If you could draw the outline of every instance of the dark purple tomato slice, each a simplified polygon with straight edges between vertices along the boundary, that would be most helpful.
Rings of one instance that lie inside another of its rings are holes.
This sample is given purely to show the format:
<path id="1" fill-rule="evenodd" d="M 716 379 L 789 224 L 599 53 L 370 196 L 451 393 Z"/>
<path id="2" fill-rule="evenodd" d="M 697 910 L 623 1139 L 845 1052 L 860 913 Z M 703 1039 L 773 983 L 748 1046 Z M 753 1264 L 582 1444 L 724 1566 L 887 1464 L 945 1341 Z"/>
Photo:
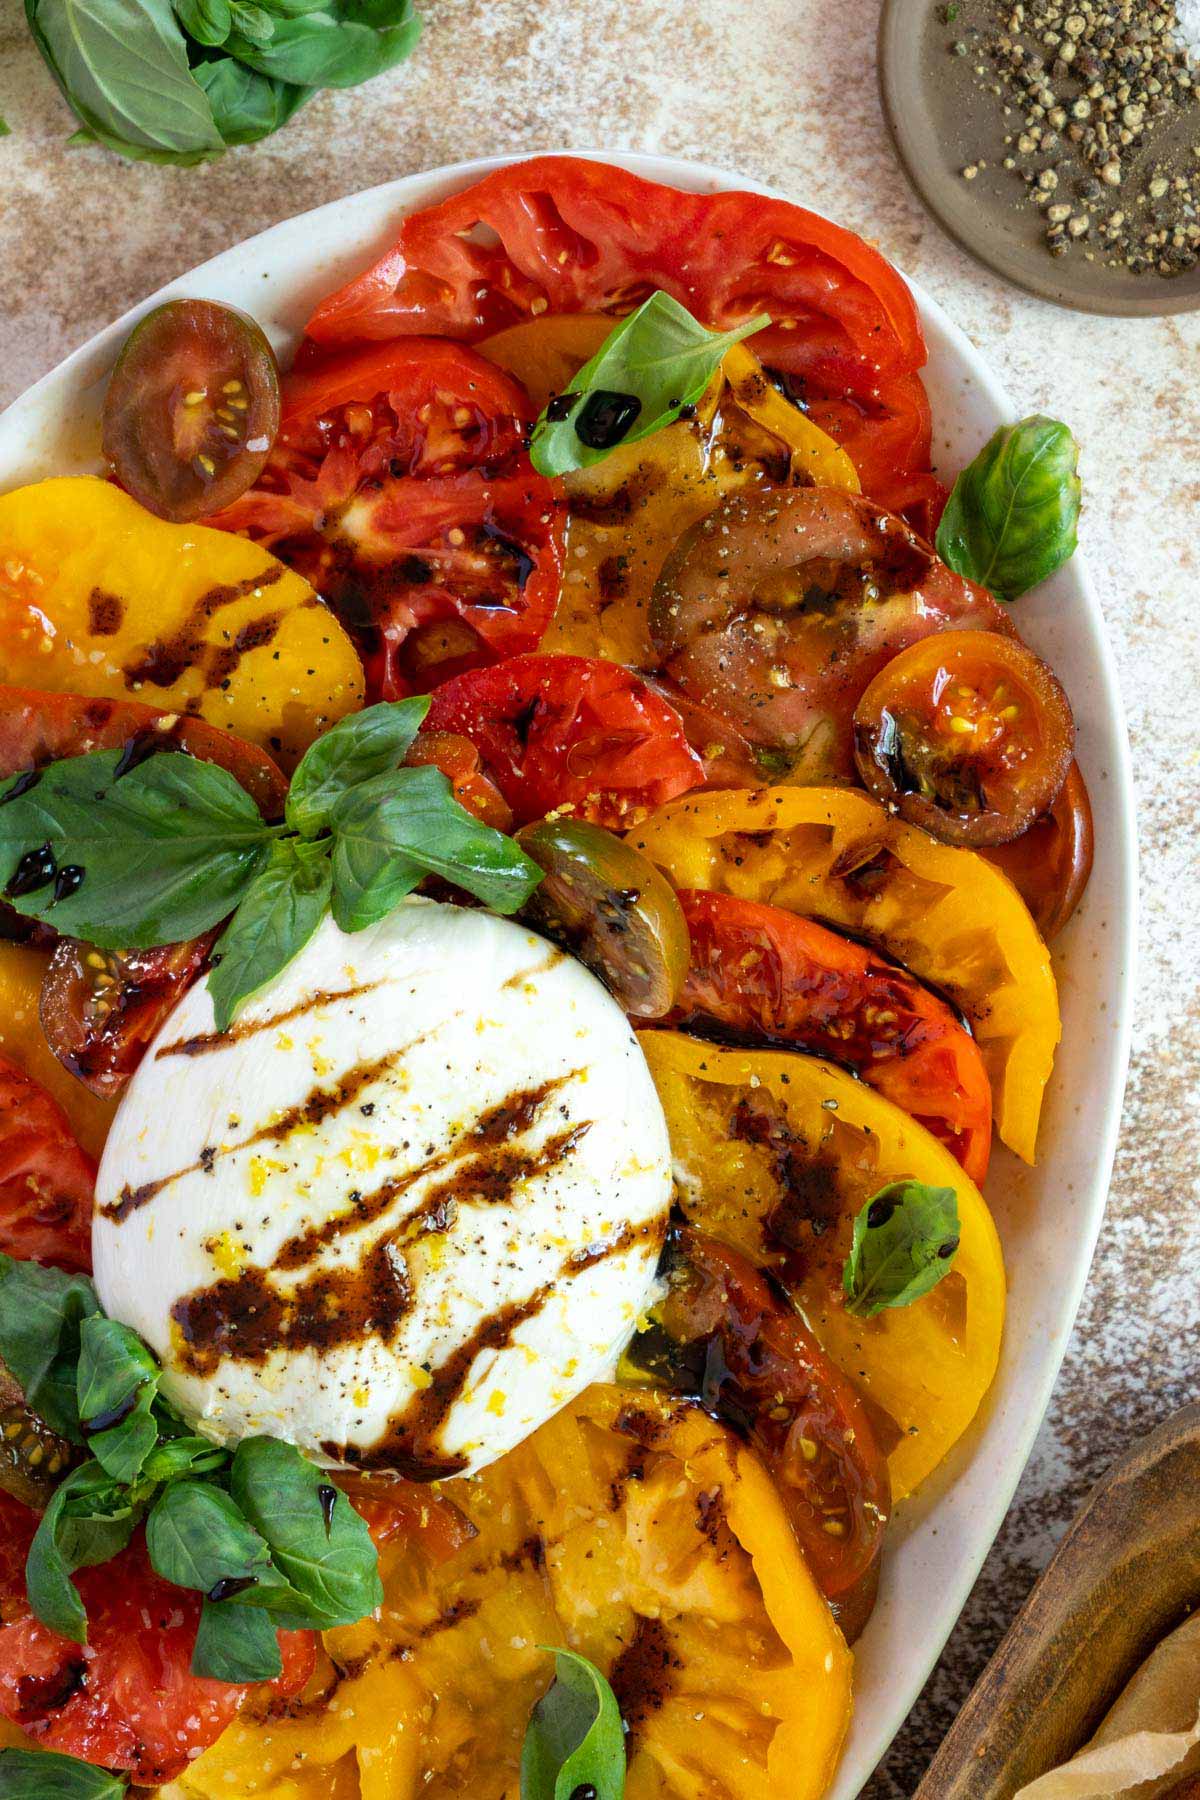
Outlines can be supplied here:
<path id="1" fill-rule="evenodd" d="M 197 520 L 230 505 L 252 485 L 263 468 L 280 425 L 280 385 L 274 353 L 260 327 L 246 315 L 212 301 L 179 299 L 158 307 L 137 324 L 124 345 L 110 380 L 103 411 L 103 451 L 114 478 L 141 504 L 160 517 L 179 522 Z"/>

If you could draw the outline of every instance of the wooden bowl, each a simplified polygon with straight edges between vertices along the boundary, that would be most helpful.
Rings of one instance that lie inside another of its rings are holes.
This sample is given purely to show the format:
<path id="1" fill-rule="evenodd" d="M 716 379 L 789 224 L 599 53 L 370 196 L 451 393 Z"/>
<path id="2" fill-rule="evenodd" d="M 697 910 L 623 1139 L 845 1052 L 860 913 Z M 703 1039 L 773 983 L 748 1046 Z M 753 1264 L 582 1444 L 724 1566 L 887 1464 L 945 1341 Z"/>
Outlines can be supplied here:
<path id="1" fill-rule="evenodd" d="M 1069 1758 L 1086 1743 L 1131 1676 L 1159 1642 L 1200 1603 L 1200 1403 L 1185 1408 L 1128 1452 L 1092 1493 L 963 1707 L 913 1800 L 1009 1800 L 1022 1786 Z"/>

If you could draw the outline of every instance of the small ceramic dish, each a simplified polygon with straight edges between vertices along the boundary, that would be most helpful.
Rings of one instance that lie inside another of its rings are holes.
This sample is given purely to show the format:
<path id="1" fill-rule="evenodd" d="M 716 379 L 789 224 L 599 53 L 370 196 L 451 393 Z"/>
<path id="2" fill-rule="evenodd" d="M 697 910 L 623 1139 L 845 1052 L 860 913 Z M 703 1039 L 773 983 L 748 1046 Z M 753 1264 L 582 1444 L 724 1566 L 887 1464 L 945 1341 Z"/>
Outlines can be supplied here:
<path id="1" fill-rule="evenodd" d="M 829 1800 L 853 1800 L 910 1709 L 952 1628 L 1005 1513 L 1043 1417 L 1074 1320 L 1104 1210 L 1124 1089 L 1136 939 L 1136 855 L 1129 753 L 1114 665 L 1095 592 L 1079 555 L 1019 604 L 1021 633 L 1054 667 L 1071 697 L 1077 723 L 1077 749 L 1096 813 L 1096 861 L 1084 902 L 1054 948 L 1063 1014 L 1063 1040 L 1042 1123 L 1043 1160 L 1031 1169 L 997 1145 L 985 1191 L 1003 1239 L 1010 1281 L 1008 1321 L 999 1370 L 982 1413 L 938 1473 L 894 1521 L 878 1607 L 856 1650 L 856 1714 Z M 241 307 L 258 319 L 286 360 L 316 300 L 369 265 L 391 240 L 399 218 L 466 186 L 511 158 L 494 158 L 406 177 L 291 219 L 180 277 L 83 346 L 0 416 L 0 491 L 44 476 L 97 470 L 99 406 L 114 359 L 136 318 L 169 297 L 203 296 Z M 938 470 L 949 479 L 1015 411 L 981 355 L 931 298 L 912 283 L 931 354 L 924 374 L 933 409 Z M 703 165 L 657 156 L 596 153 L 654 180 L 705 192 L 757 185 Z"/>
<path id="2" fill-rule="evenodd" d="M 1086 1743 L 1124 1686 L 1157 1644 L 1200 1604 L 1200 1403 L 1179 1412 L 1127 1454 L 1093 1492 L 974 1689 L 918 1789 L 914 1800 L 1007 1800 L 1023 1786 L 1068 1759 Z"/>
<path id="3" fill-rule="evenodd" d="M 1089 262 L 1078 248 L 1057 259 L 1046 248 L 1044 215 L 1026 199 L 1018 179 L 995 157 L 968 183 L 961 172 L 1013 130 L 1013 117 L 1005 115 L 1002 100 L 983 87 L 975 71 L 976 56 L 953 56 L 949 42 L 971 24 L 968 0 L 960 0 L 960 17 L 951 28 L 935 0 L 884 0 L 878 39 L 879 78 L 884 114 L 901 162 L 917 194 L 945 230 L 976 259 L 1030 293 L 1060 305 L 1091 313 L 1139 317 L 1173 314 L 1200 308 L 1200 264 L 1179 276 L 1138 275 L 1099 259 Z"/>

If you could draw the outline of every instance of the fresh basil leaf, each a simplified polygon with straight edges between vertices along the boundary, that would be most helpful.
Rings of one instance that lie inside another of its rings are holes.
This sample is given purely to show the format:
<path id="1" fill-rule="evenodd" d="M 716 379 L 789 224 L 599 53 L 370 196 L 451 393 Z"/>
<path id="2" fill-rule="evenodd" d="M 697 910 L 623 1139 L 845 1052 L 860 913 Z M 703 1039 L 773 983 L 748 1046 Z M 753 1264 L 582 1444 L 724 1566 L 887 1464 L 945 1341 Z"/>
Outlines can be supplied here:
<path id="1" fill-rule="evenodd" d="M 220 1471 L 228 1466 L 231 1453 L 199 1436 L 182 1435 L 157 1444 L 146 1459 L 142 1472 L 144 1480 L 158 1484 L 164 1484 L 185 1475 L 200 1476 Z"/>
<path id="2" fill-rule="evenodd" d="M 269 43 L 275 33 L 275 20 L 267 10 L 246 0 L 231 0 L 232 27 L 237 34 L 260 46 Z"/>
<path id="3" fill-rule="evenodd" d="M 169 1485 L 159 1497 L 146 1520 L 146 1542 L 152 1565 L 165 1580 L 209 1595 L 224 1582 L 257 1584 L 275 1579 L 268 1545 L 242 1514 L 235 1500 L 218 1487 L 185 1478 Z"/>
<path id="4" fill-rule="evenodd" d="M 939 525 L 935 544 L 940 556 L 955 571 L 983 585 L 1003 601 L 1012 602 L 1054 573 L 1075 552 L 1082 491 L 1078 473 L 1079 446 L 1065 423 L 1036 414 L 1017 423 L 1001 427 L 957 479 Z"/>
<path id="5" fill-rule="evenodd" d="M 235 1453 L 230 1478 L 231 1494 L 247 1520 L 267 1541 L 276 1567 L 311 1610 L 311 1622 L 326 1627 L 357 1622 L 381 1604 L 383 1596 L 376 1551 L 364 1520 L 326 1474 L 307 1461 L 295 1447 L 275 1438 L 260 1436 L 242 1440 Z"/>
<path id="6" fill-rule="evenodd" d="M 315 90 L 273 80 L 250 69 L 228 55 L 199 62 L 193 71 L 196 79 L 207 94 L 217 125 L 226 144 L 231 147 L 256 142 L 278 130 L 311 96 Z"/>
<path id="7" fill-rule="evenodd" d="M 231 913 L 249 886 L 279 828 L 265 825 L 251 799 L 227 770 L 176 751 L 159 754 L 116 779 L 120 751 L 103 751 L 52 763 L 30 790 L 9 799 L 12 782 L 0 788 L 0 874 L 18 911 L 53 924 L 62 933 L 116 949 L 145 948 L 197 936 Z M 59 884 L 53 879 L 26 892 L 14 893 L 12 883 L 23 858 L 49 845 L 59 870 L 82 869 L 79 885 L 56 900 Z"/>
<path id="8" fill-rule="evenodd" d="M 238 1006 L 281 972 L 307 944 L 328 910 L 332 886 L 332 869 L 328 842 L 308 843 L 293 837 L 275 841 L 265 862 L 247 888 L 234 916 L 213 949 L 213 968 L 208 979 L 218 1031 L 226 1031 Z"/>
<path id="9" fill-rule="evenodd" d="M 345 930 L 357 930 L 386 914 L 414 884 L 413 870 L 434 873 L 466 890 L 498 913 L 513 913 L 521 907 L 542 879 L 542 871 L 509 837 L 481 823 L 454 800 L 447 776 L 430 765 L 380 775 L 349 791 L 334 808 L 334 916 Z"/>
<path id="10" fill-rule="evenodd" d="M 127 1791 L 124 1780 L 108 1771 L 63 1753 L 5 1748 L 0 1750 L 0 1797 L 4 1800 L 121 1800 Z"/>
<path id="11" fill-rule="evenodd" d="M 218 47 L 223 44 L 232 28 L 233 18 L 229 0 L 172 0 L 176 16 L 184 31 L 198 44 L 209 47 Z"/>
<path id="12" fill-rule="evenodd" d="M 0 115 L 0 137 L 11 135 L 11 128 L 3 117 Z"/>
<path id="13" fill-rule="evenodd" d="M 113 1480 L 97 1462 L 88 1462 L 72 1472 L 55 1490 L 29 1549 L 25 1570 L 27 1597 L 34 1614 L 45 1626 L 74 1641 L 86 1642 L 86 1615 L 77 1589 L 70 1578 L 77 1569 L 107 1562 L 127 1546 L 138 1519 L 125 1486 Z"/>
<path id="14" fill-rule="evenodd" d="M 729 347 L 770 324 L 770 316 L 762 312 L 726 333 L 710 331 L 668 294 L 658 291 L 619 324 L 574 379 L 570 394 L 552 399 L 535 424 L 530 446 L 531 462 L 542 475 L 557 476 L 594 465 L 620 446 L 635 443 L 677 420 L 683 407 L 698 400 Z"/>
<path id="15" fill-rule="evenodd" d="M 77 1381 L 79 1415 L 92 1454 L 112 1478 L 128 1485 L 137 1479 L 158 1438 L 158 1424 L 152 1412 L 160 1373 L 159 1366 L 136 1334 L 116 1321 L 98 1314 L 82 1321 Z"/>
<path id="16" fill-rule="evenodd" d="M 903 1180 L 884 1187 L 863 1206 L 855 1219 L 851 1249 L 842 1273 L 847 1312 L 869 1318 L 887 1308 L 907 1306 L 930 1291 L 950 1270 L 959 1242 L 959 1223 L 955 1192 L 952 1188 L 935 1187 L 913 1180 Z"/>
<path id="17" fill-rule="evenodd" d="M 230 1600 L 217 1602 L 206 1599 L 203 1604 L 191 1661 L 191 1671 L 197 1675 L 237 1684 L 273 1680 L 283 1671 L 276 1625 L 268 1613 Z"/>
<path id="18" fill-rule="evenodd" d="M 399 768 L 429 710 L 430 697 L 420 696 L 397 702 L 377 704 L 339 720 L 309 747 L 293 774 L 287 798 L 285 815 L 288 824 L 303 836 L 313 837 L 329 826 L 335 805 L 349 790 L 364 782 Z"/>
<path id="19" fill-rule="evenodd" d="M 86 1276 L 68 1274 L 0 1253 L 0 1356 L 30 1406 L 56 1433 L 77 1444 L 84 1442 L 78 1413 L 76 1376 L 82 1321 L 101 1312 L 93 1284 Z"/>
<path id="20" fill-rule="evenodd" d="M 354 86 L 390 69 L 409 55 L 420 37 L 421 21 L 412 14 L 411 0 L 387 0 L 373 5 L 353 0 L 333 0 L 326 6 L 277 21 L 270 40 L 262 45 L 235 30 L 226 43 L 231 54 L 262 74 L 301 85 L 336 88 Z"/>
<path id="21" fill-rule="evenodd" d="M 524 1740 L 520 1772 L 520 1800 L 568 1800 L 580 1788 L 592 1788 L 598 1800 L 623 1800 L 626 1762 L 623 1725 L 615 1697 L 607 1680 L 589 1660 L 566 1649 L 556 1649 L 556 1678 L 546 1693 L 534 1706 Z"/>
<path id="22" fill-rule="evenodd" d="M 186 42 L 167 0 L 26 0 L 26 16 L 38 47 L 64 95 L 89 136 L 124 155 L 143 160 L 191 164 L 224 149 L 206 96 L 189 69 Z"/>

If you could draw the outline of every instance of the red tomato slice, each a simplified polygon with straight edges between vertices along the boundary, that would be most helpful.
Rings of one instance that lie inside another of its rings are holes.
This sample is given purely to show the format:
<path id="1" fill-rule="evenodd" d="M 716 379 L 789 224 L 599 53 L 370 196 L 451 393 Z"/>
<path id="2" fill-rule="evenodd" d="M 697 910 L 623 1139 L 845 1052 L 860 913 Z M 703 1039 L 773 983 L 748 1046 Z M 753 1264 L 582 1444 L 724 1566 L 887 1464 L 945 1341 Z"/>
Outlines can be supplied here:
<path id="1" fill-rule="evenodd" d="M 925 349 L 916 309 L 904 281 L 879 253 L 854 234 L 790 203 L 748 193 L 688 194 L 600 162 L 552 155 L 515 163 L 404 221 L 395 245 L 364 274 L 319 304 L 308 324 L 309 335 L 325 346 L 431 332 L 472 341 L 544 312 L 629 311 L 657 288 L 670 293 L 711 327 L 725 328 L 765 309 L 775 323 L 755 340 L 755 352 L 771 366 L 801 374 L 844 357 L 877 372 L 914 371 L 924 363 Z"/>
<path id="2" fill-rule="evenodd" d="M 435 691 L 425 727 L 430 732 L 452 731 L 473 741 L 487 772 L 522 825 L 557 810 L 608 827 L 623 827 L 703 781 L 703 764 L 688 744 L 681 721 L 673 709 L 632 672 L 604 660 L 560 655 L 528 655 L 460 676 Z"/>
<path id="3" fill-rule="evenodd" d="M 927 540 L 932 541 L 948 492 L 931 471 L 932 414 L 924 385 L 918 373 L 904 373 L 864 382 L 860 369 L 826 370 L 809 379 L 787 378 L 786 385 L 814 422 L 834 438 L 853 460 L 866 497 L 904 518 Z"/>
<path id="4" fill-rule="evenodd" d="M 772 1474 L 812 1571 L 850 1642 L 860 1634 L 873 1606 L 891 1500 L 888 1469 L 854 1385 L 831 1363 L 795 1311 L 743 1254 L 687 1225 L 671 1243 L 672 1275 L 666 1299 L 654 1313 L 678 1355 L 673 1384 L 697 1395 L 708 1408 L 747 1434 Z"/>
<path id="5" fill-rule="evenodd" d="M 288 782 L 265 751 L 201 719 L 159 710 L 136 702 L 87 697 L 0 685 L 0 779 L 40 767 L 49 762 L 101 750 L 125 749 L 132 765 L 158 749 L 180 750 L 229 770 L 248 792 L 268 819 L 281 817 Z"/>
<path id="6" fill-rule="evenodd" d="M 370 697 L 389 699 L 429 688 L 452 674 L 536 647 L 554 611 L 561 577 L 564 510 L 559 487 L 534 473 L 524 448 L 531 412 L 525 391 L 499 368 L 459 344 L 415 337 L 291 374 L 284 383 L 283 420 L 276 446 L 256 487 L 210 522 L 254 537 L 308 579 L 334 607 L 365 653 Z"/>
<path id="7" fill-rule="evenodd" d="M 63 1110 L 49 1094 L 15 1065 L 0 1056 L 0 1250 L 18 1259 L 31 1259 L 73 1271 L 91 1269 L 91 1226 L 96 1164 L 77 1144 Z"/>
<path id="8" fill-rule="evenodd" d="M 189 1667 L 200 1613 L 201 1595 L 165 1582 L 151 1569 L 141 1533 L 119 1557 L 98 1567 L 81 1570 L 76 1578 L 88 1615 L 88 1646 L 81 1646 L 50 1631 L 32 1616 L 25 1594 L 24 1561 L 38 1521 L 34 1512 L 0 1492 L 0 1714 L 19 1724 L 44 1747 L 130 1774 L 134 1783 L 154 1787 L 174 1779 L 221 1734 L 250 1694 L 272 1692 L 281 1699 L 300 1691 L 315 1668 L 315 1637 L 309 1632 L 280 1632 L 283 1673 L 271 1684 L 249 1687 L 193 1676 Z"/>
<path id="9" fill-rule="evenodd" d="M 882 961 L 876 953 L 808 919 L 782 909 L 716 892 L 685 890 L 677 894 L 691 935 L 692 962 L 674 1022 L 715 1026 L 737 1035 L 803 1049 L 848 1067 L 944 1142 L 977 1185 L 985 1178 L 990 1154 L 992 1111 L 990 1085 L 978 1046 L 949 1007 L 904 970 Z"/>

